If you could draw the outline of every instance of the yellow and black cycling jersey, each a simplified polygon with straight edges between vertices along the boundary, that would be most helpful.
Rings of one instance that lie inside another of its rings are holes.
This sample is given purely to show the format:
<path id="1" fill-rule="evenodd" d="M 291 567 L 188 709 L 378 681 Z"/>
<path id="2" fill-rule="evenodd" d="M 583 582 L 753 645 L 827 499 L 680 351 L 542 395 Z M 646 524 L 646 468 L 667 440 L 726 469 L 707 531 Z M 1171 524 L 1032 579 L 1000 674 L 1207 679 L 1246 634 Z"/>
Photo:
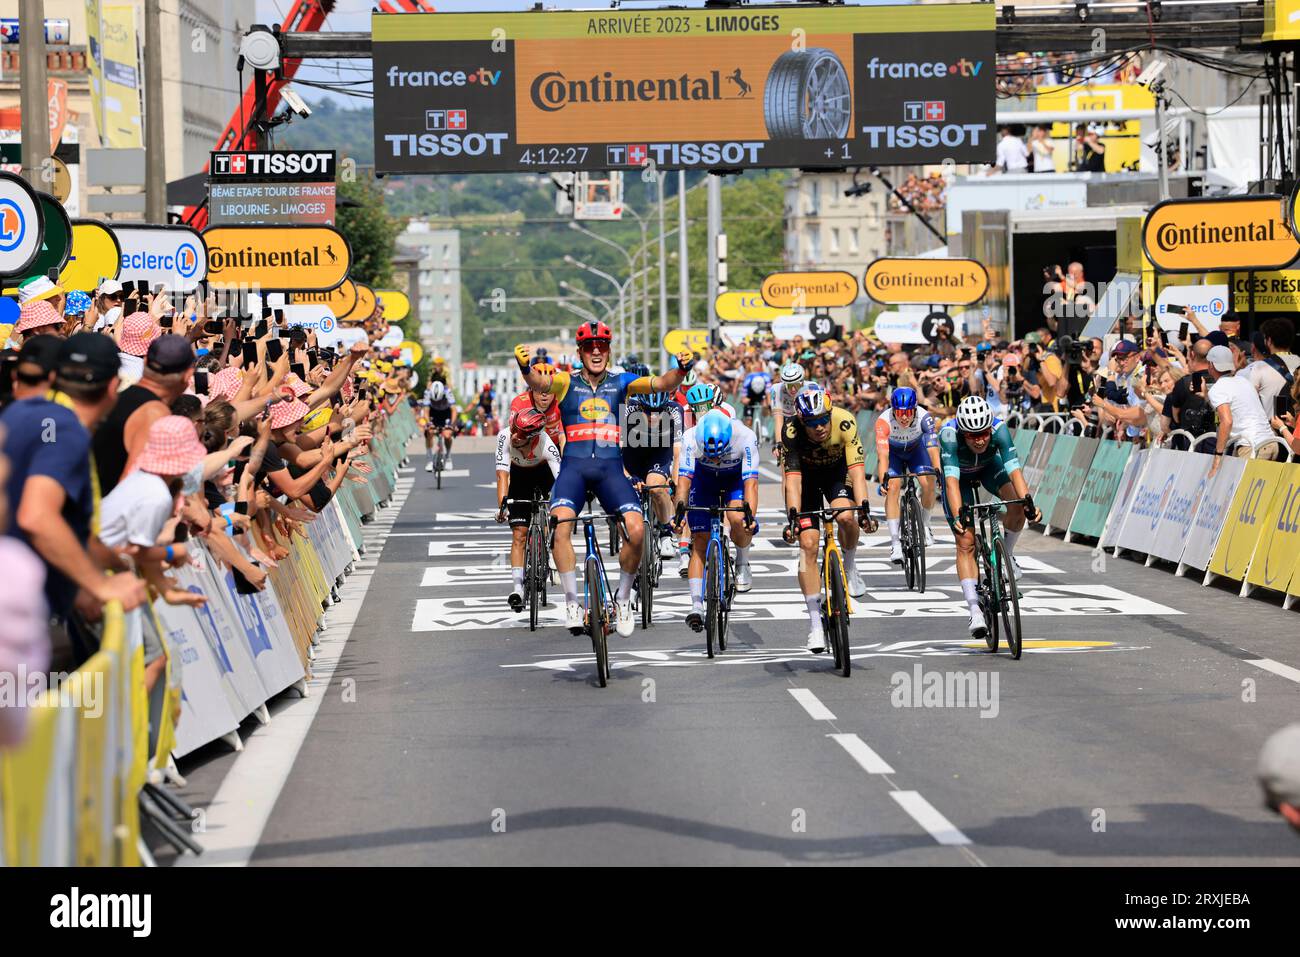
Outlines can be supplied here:
<path id="1" fill-rule="evenodd" d="M 787 417 L 784 424 L 783 445 L 784 450 L 783 465 L 785 473 L 801 472 L 804 468 L 822 470 L 832 466 L 850 468 L 864 465 L 865 457 L 853 414 L 839 407 L 833 407 L 831 414 L 830 431 L 825 441 L 820 443 L 813 440 L 803 422 L 797 417 Z"/>

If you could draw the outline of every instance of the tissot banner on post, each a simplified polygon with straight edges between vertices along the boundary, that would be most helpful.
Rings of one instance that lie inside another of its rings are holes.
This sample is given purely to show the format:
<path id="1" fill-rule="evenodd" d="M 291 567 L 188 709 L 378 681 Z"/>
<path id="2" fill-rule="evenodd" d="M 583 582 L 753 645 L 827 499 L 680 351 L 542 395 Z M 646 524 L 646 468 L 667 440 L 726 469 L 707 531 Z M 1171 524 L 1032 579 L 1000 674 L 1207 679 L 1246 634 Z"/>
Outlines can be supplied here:
<path id="1" fill-rule="evenodd" d="M 373 14 L 373 22 L 376 167 L 381 174 L 642 168 L 837 167 L 872 164 L 992 162 L 995 150 L 995 6 L 988 4 L 947 4 L 939 6 L 824 7 L 810 5 L 678 10 L 607 10 L 504 13 Z"/>

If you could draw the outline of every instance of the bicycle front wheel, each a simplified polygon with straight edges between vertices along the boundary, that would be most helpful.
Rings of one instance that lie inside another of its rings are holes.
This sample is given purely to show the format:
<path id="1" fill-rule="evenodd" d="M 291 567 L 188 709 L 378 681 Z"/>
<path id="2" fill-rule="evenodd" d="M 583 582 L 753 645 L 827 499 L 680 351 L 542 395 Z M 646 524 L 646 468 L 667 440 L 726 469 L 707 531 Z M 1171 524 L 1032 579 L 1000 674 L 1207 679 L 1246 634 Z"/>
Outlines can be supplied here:
<path id="1" fill-rule="evenodd" d="M 915 553 L 916 543 L 912 518 L 912 512 L 915 502 L 911 495 L 904 493 L 901 502 L 900 536 L 906 585 L 909 590 L 917 589 L 917 567 Z"/>
<path id="2" fill-rule="evenodd" d="M 643 546 L 638 578 L 638 586 L 641 615 L 641 623 L 643 630 L 649 628 L 652 620 L 653 590 L 653 538 L 648 529 L 643 541 Z"/>
<path id="3" fill-rule="evenodd" d="M 989 651 L 996 654 L 999 646 L 998 619 L 999 598 L 996 571 L 992 566 L 990 554 L 981 540 L 977 539 L 977 552 L 979 557 L 980 591 L 980 603 L 986 625 L 985 641 Z"/>
<path id="4" fill-rule="evenodd" d="M 584 568 L 584 589 L 586 593 L 588 629 L 592 640 L 596 663 L 597 677 L 600 687 L 606 687 L 610 672 L 609 667 L 606 622 L 606 598 L 602 582 L 602 570 L 598 559 L 593 556 L 587 559 Z"/>
<path id="5" fill-rule="evenodd" d="M 838 553 L 832 552 L 827 559 L 827 576 L 829 580 L 828 606 L 826 617 L 830 632 L 826 637 L 831 643 L 838 673 L 845 677 L 851 674 L 851 663 L 848 639 L 848 610 L 845 593 L 844 574 Z"/>
<path id="6" fill-rule="evenodd" d="M 529 606 L 529 621 L 530 631 L 535 631 L 538 624 L 541 593 L 544 583 L 542 566 L 545 561 L 540 529 L 534 524 L 530 526 L 527 545 L 527 583 Z"/>
<path id="7" fill-rule="evenodd" d="M 994 563 L 998 568 L 1001 591 L 1000 614 L 1002 629 L 1009 650 L 1013 659 L 1019 660 L 1022 653 L 1022 639 L 1018 589 L 1010 570 L 1010 565 L 1004 541 L 1000 537 L 994 546 Z"/>
<path id="8" fill-rule="evenodd" d="M 706 648 L 708 657 L 712 659 L 715 655 L 715 645 L 718 640 L 720 624 L 719 620 L 721 599 L 718 566 L 718 550 L 716 542 L 711 541 L 707 548 L 705 581 L 706 585 Z"/>
<path id="9" fill-rule="evenodd" d="M 911 512 L 911 533 L 913 545 L 916 591 L 923 594 L 926 589 L 926 548 L 921 506 L 919 501 L 913 496 L 910 500 L 912 505 Z"/>

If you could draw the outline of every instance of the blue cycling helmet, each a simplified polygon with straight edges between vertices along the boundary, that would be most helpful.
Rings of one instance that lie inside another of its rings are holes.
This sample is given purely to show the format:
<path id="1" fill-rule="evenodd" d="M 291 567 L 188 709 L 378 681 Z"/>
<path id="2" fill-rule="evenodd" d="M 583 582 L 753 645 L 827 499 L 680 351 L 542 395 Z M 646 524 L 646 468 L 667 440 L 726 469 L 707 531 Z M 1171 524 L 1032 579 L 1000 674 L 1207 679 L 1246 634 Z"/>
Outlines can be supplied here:
<path id="1" fill-rule="evenodd" d="M 725 453 L 731 442 L 732 436 L 732 420 L 722 412 L 714 410 L 705 415 L 697 426 L 697 441 L 706 459 L 718 459 Z"/>
<path id="2" fill-rule="evenodd" d="M 686 392 L 686 402 L 692 407 L 703 404 L 713 405 L 715 401 L 716 390 L 714 386 L 704 383 L 697 383 Z"/>
<path id="3" fill-rule="evenodd" d="M 830 416 L 832 408 L 829 398 L 823 390 L 805 389 L 799 393 L 796 399 L 796 407 L 797 413 L 801 419 L 819 419 Z"/>
<path id="4" fill-rule="evenodd" d="M 634 397 L 638 404 L 650 411 L 657 411 L 663 409 L 667 404 L 669 400 L 667 394 L 663 392 L 653 392 Z"/>
<path id="5" fill-rule="evenodd" d="M 901 411 L 916 410 L 917 398 L 915 390 L 909 387 L 898 387 L 893 390 L 890 397 L 891 408 L 897 411 Z"/>

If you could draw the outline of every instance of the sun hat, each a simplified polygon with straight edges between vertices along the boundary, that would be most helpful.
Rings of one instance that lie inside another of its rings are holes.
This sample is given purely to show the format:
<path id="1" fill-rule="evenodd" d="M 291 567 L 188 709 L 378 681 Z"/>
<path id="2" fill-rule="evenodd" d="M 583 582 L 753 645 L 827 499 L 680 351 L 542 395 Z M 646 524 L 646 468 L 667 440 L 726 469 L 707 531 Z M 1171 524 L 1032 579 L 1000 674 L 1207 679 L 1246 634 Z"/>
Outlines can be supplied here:
<path id="1" fill-rule="evenodd" d="M 85 292 L 75 290 L 68 293 L 64 307 L 64 314 L 68 316 L 73 316 L 84 315 L 88 310 L 91 304 L 91 297 Z"/>
<path id="2" fill-rule="evenodd" d="M 291 387 L 296 398 L 300 398 L 312 392 L 313 390 L 311 385 L 305 382 L 294 373 L 289 373 L 284 380 L 285 385 Z"/>
<path id="3" fill-rule="evenodd" d="M 305 417 L 309 413 L 309 408 L 306 404 L 295 398 L 291 400 L 279 402 L 272 406 L 270 417 L 271 427 L 275 429 L 282 429 L 290 427 Z"/>
<path id="4" fill-rule="evenodd" d="M 1235 360 L 1231 350 L 1225 346 L 1214 346 L 1207 352 L 1206 361 L 1218 371 L 1223 372 L 1232 372 L 1235 367 Z"/>
<path id="5" fill-rule="evenodd" d="M 25 333 L 37 328 L 53 325 L 62 325 L 63 319 L 49 302 L 43 299 L 25 301 L 20 308 L 20 319 L 14 330 L 18 333 Z"/>
<path id="6" fill-rule="evenodd" d="M 136 312 L 122 320 L 122 332 L 119 342 L 120 351 L 126 354 L 143 358 L 148 353 L 150 344 L 161 332 L 152 315 L 147 312 Z"/>
<path id="7" fill-rule="evenodd" d="M 105 279 L 100 284 L 95 291 L 95 295 L 100 296 L 121 296 L 124 290 L 121 282 L 115 279 Z"/>
<path id="8" fill-rule="evenodd" d="M 46 276 L 38 275 L 24 280 L 18 287 L 18 301 L 22 304 L 50 299 L 62 293 L 62 289 Z"/>
<path id="9" fill-rule="evenodd" d="M 242 384 L 242 371 L 236 367 L 228 366 L 219 371 L 209 379 L 208 395 L 212 398 L 228 398 L 235 395 L 239 390 Z"/>
<path id="10" fill-rule="evenodd" d="M 136 465 L 140 470 L 163 476 L 181 476 L 189 472 L 205 459 L 207 451 L 198 438 L 192 419 L 183 416 L 169 415 L 155 421 L 149 431 L 146 444 Z"/>
<path id="11" fill-rule="evenodd" d="M 328 404 L 314 410 L 304 417 L 299 428 L 299 432 L 306 433 L 314 431 L 329 424 L 332 418 L 333 410 Z"/>

